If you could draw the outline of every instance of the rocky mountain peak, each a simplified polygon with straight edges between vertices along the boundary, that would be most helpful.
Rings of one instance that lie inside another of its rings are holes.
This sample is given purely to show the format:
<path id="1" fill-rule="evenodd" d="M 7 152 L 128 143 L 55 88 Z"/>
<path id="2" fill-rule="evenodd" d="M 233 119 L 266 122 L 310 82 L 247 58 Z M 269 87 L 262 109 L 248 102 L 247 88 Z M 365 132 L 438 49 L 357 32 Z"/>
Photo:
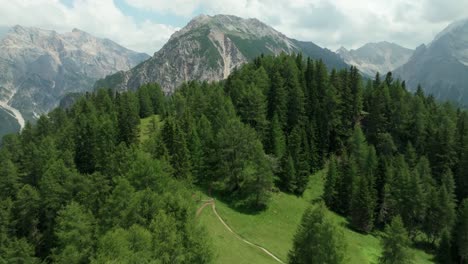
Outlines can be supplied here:
<path id="1" fill-rule="evenodd" d="M 17 119 L 20 123 L 25 123 L 21 120 L 33 120 L 39 115 L 48 111 L 57 105 L 62 96 L 70 92 L 80 92 L 92 90 L 95 80 L 117 71 L 128 70 L 150 56 L 129 50 L 111 41 L 98 38 L 78 29 L 62 34 L 52 30 L 16 25 L 8 30 L 0 40 L 0 109 L 10 109 L 7 111 L 16 113 Z"/>
<path id="2" fill-rule="evenodd" d="M 437 35 L 430 44 L 419 46 L 410 60 L 395 71 L 395 75 L 403 79 L 407 80 L 407 84 L 410 89 L 415 89 L 418 85 L 422 86 L 426 93 L 431 94 L 441 100 L 449 100 L 458 102 L 462 105 L 468 105 L 468 90 L 466 85 L 468 82 L 468 19 L 464 19 L 455 22 L 449 25 Z"/>
<path id="3" fill-rule="evenodd" d="M 345 47 L 342 46 L 338 49 L 337 49 L 336 53 L 339 54 L 347 54 L 345 53 L 349 52 Z"/>
<path id="4" fill-rule="evenodd" d="M 448 35 L 453 35 L 466 34 L 468 31 L 468 18 L 466 18 L 454 22 L 450 24 L 443 30 L 439 33 L 436 36 L 432 42 L 432 43 L 435 42 L 441 38 Z"/>
<path id="5" fill-rule="evenodd" d="M 373 77 L 377 72 L 384 73 L 391 71 L 406 63 L 411 57 L 413 53 L 413 50 L 405 48 L 394 43 L 386 41 L 368 43 L 357 49 L 348 50 L 342 47 L 336 51 L 347 63 L 358 67 L 361 72 L 369 77 Z"/>
<path id="6" fill-rule="evenodd" d="M 246 19 L 230 15 L 199 15 L 190 21 L 185 27 L 174 33 L 162 49 L 155 53 L 153 57 L 132 70 L 109 77 L 96 83 L 96 87 L 105 87 L 114 88 L 119 90 L 136 89 L 143 84 L 151 82 L 156 82 L 160 84 L 166 93 L 172 93 L 181 83 L 191 80 L 204 80 L 209 81 L 220 80 L 228 77 L 232 70 L 262 54 L 298 53 L 300 52 L 315 59 L 322 59 L 331 68 L 342 68 L 348 66 L 334 53 L 309 42 L 302 42 L 287 37 L 270 26 L 256 19 L 250 18 Z"/>

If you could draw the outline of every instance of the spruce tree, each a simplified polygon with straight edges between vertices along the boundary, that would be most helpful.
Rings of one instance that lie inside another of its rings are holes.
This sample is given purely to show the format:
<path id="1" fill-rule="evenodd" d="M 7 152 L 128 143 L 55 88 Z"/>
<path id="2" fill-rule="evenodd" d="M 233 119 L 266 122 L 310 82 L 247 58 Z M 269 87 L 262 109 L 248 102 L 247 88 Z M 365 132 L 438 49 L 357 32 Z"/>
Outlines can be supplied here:
<path id="1" fill-rule="evenodd" d="M 276 113 L 273 117 L 272 121 L 270 124 L 270 133 L 269 138 L 270 138 L 268 146 L 269 146 L 269 153 L 273 154 L 275 157 L 280 158 L 284 155 L 286 149 L 286 145 L 284 133 L 279 122 L 279 119 L 277 114 Z"/>
<path id="2" fill-rule="evenodd" d="M 289 252 L 288 263 L 295 264 L 317 263 L 318 264 L 336 264 L 345 263 L 345 250 L 346 248 L 343 233 L 333 222 L 328 216 L 324 205 L 322 204 L 317 205 L 319 206 L 308 208 L 305 212 L 294 238 L 293 249 Z"/>
<path id="3" fill-rule="evenodd" d="M 339 204 L 338 209 L 338 213 L 346 215 L 350 212 L 352 198 L 353 196 L 353 187 L 355 183 L 358 176 L 358 169 L 356 163 L 357 163 L 354 157 L 348 157 L 346 153 L 342 157 L 342 161 L 340 165 L 339 172 L 340 177 L 338 183 L 339 183 L 338 190 Z"/>
<path id="4" fill-rule="evenodd" d="M 337 211 L 338 203 L 339 203 L 338 198 L 338 188 L 340 184 L 339 180 L 341 180 L 339 173 L 337 161 L 335 156 L 332 156 L 329 161 L 326 179 L 324 187 L 324 195 L 323 193 L 325 204 L 332 210 Z"/>
<path id="5" fill-rule="evenodd" d="M 276 68 L 272 74 L 271 87 L 268 94 L 268 118 L 271 120 L 275 114 L 278 116 L 278 122 L 284 127 L 287 121 L 288 101 L 287 102 L 288 95 L 287 91 L 284 85 L 284 81 L 281 75 Z"/>
<path id="6" fill-rule="evenodd" d="M 140 123 L 139 111 L 139 107 L 137 99 L 135 95 L 131 92 L 126 92 L 121 95 L 117 100 L 118 108 L 118 116 L 119 138 L 120 142 L 123 142 L 129 145 L 136 142 L 138 138 L 139 134 L 139 130 L 138 126 Z"/>
<path id="7" fill-rule="evenodd" d="M 354 183 L 352 198 L 350 206 L 350 211 L 351 223 L 353 227 L 362 232 L 368 233 L 373 229 L 376 198 L 373 194 L 374 191 L 371 182 L 365 176 L 359 176 Z"/>
<path id="8" fill-rule="evenodd" d="M 386 226 L 384 235 L 382 239 L 383 245 L 383 251 L 382 255 L 379 259 L 379 263 L 384 264 L 409 264 L 413 263 L 413 257 L 408 248 L 410 244 L 407 232 L 403 224 L 401 217 L 397 216 L 392 220 L 390 224 Z"/>
<path id="9" fill-rule="evenodd" d="M 80 263 L 89 262 L 92 252 L 94 241 L 94 217 L 84 208 L 79 203 L 72 202 L 60 211 L 58 212 L 57 221 L 57 227 L 55 231 L 57 239 L 57 246 L 53 251 L 53 256 L 54 262 L 61 263 Z"/>
<path id="10" fill-rule="evenodd" d="M 283 190 L 288 192 L 290 193 L 294 193 L 297 187 L 296 178 L 296 171 L 293 158 L 292 157 L 289 152 L 286 152 L 283 157 L 282 156 L 280 167 L 281 165 L 279 176 L 280 181 L 279 185 Z"/>
<path id="11" fill-rule="evenodd" d="M 148 87 L 147 85 L 144 85 L 138 89 L 137 92 L 138 99 L 139 103 L 139 114 L 140 118 L 145 118 L 153 114 L 154 112 L 154 107 L 153 107 Z"/>
<path id="12" fill-rule="evenodd" d="M 460 205 L 458 211 L 458 218 L 457 225 L 455 230 L 456 234 L 456 246 L 458 250 L 458 254 L 460 258 L 460 263 L 465 263 L 468 259 L 468 199 L 464 199 Z"/>
<path id="13" fill-rule="evenodd" d="M 454 264 L 452 252 L 453 251 L 452 244 L 452 239 L 451 235 L 448 230 L 444 230 L 442 237 L 437 249 L 437 256 L 436 254 L 437 263 L 444 264 Z"/>

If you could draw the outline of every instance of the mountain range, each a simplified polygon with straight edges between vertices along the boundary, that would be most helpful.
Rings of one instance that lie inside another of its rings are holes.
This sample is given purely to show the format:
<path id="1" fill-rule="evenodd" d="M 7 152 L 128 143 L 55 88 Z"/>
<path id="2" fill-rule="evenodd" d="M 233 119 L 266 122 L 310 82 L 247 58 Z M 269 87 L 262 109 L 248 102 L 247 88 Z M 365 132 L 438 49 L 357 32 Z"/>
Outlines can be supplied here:
<path id="1" fill-rule="evenodd" d="M 422 45 L 418 47 L 407 63 L 401 66 L 394 71 L 394 75 L 406 81 L 408 87 L 412 90 L 416 90 L 417 86 L 421 85 L 425 92 L 432 95 L 437 99 L 454 101 L 463 106 L 468 106 L 468 19 L 455 22 L 450 25 L 437 35 L 433 41 L 427 45 Z"/>
<path id="2" fill-rule="evenodd" d="M 353 65 L 357 66 L 365 77 L 373 77 L 377 71 L 383 74 L 392 70 L 396 77 L 406 81 L 407 87 L 413 91 L 421 84 L 426 93 L 432 94 L 438 99 L 455 101 L 468 106 L 468 20 L 456 21 L 438 34 L 432 42 L 412 50 L 390 42 L 368 43 L 359 48 L 349 50 L 343 47 L 334 52 L 313 43 L 290 38 L 256 19 L 245 19 L 229 15 L 201 15 L 191 20 L 186 26 L 172 35 L 167 43 L 151 57 L 125 48 L 110 40 L 98 38 L 78 29 L 64 34 L 49 30 L 16 26 L 10 28 L 0 27 L 0 135 L 10 132 L 18 131 L 26 121 L 33 121 L 40 115 L 56 107 L 63 98 L 66 105 L 74 101 L 66 95 L 79 93 L 105 87 L 117 90 L 135 90 L 142 84 L 155 82 L 161 85 L 165 93 L 172 93 L 181 83 L 191 80 L 214 81 L 226 78 L 236 68 L 263 54 L 301 53 L 306 57 L 323 60 L 329 68 L 343 68 Z"/>
<path id="3" fill-rule="evenodd" d="M 1 134 L 8 132 L 18 131 L 18 127 L 23 127 L 26 120 L 33 121 L 40 115 L 47 112 L 56 107 L 63 96 L 71 92 L 82 92 L 91 90 L 96 80 L 114 72 L 129 69 L 148 58 L 146 54 L 134 52 L 123 47 L 110 40 L 97 38 L 83 31 L 75 29 L 71 32 L 61 34 L 54 31 L 20 26 L 15 26 L 11 28 L 0 30 L 0 119 L 2 123 L 0 130 Z"/>
<path id="4" fill-rule="evenodd" d="M 384 42 L 372 43 L 368 43 L 357 49 L 348 50 L 343 47 L 337 50 L 337 54 L 339 54 L 347 64 L 357 66 L 362 73 L 367 76 L 373 78 L 377 72 L 384 74 L 390 71 L 392 71 L 408 62 L 414 51 L 414 50 L 406 48 L 394 43 L 383 41 Z"/>
<path id="5" fill-rule="evenodd" d="M 322 59 L 329 68 L 343 68 L 348 66 L 337 54 L 327 49 L 322 48 L 311 42 L 299 41 L 288 37 L 256 19 L 245 19 L 229 15 L 218 15 L 212 16 L 200 15 L 189 22 L 187 26 L 174 33 L 166 44 L 151 58 L 131 70 L 117 73 L 97 82 L 96 88 L 111 87 L 120 90 L 134 90 L 144 83 L 155 82 L 160 84 L 166 93 L 170 93 L 183 82 L 191 80 L 214 81 L 226 78 L 237 67 L 262 54 L 299 53 L 315 59 Z"/>

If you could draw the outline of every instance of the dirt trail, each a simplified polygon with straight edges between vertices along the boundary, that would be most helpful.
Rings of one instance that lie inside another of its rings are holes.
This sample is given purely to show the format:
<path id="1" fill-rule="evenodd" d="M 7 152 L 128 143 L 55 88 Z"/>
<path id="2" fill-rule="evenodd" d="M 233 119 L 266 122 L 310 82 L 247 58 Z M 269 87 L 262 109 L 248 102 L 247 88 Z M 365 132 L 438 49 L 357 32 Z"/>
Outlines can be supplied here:
<path id="1" fill-rule="evenodd" d="M 210 204 L 214 213 L 217 217 L 220 222 L 224 225 L 226 229 L 230 232 L 237 238 L 243 242 L 249 245 L 261 250 L 271 257 L 276 261 L 280 263 L 285 264 L 285 263 L 271 252 L 265 248 L 261 246 L 251 242 L 241 237 L 239 234 L 232 230 L 232 229 L 221 217 L 218 213 L 216 209 L 215 201 L 214 199 L 210 199 L 208 200 L 204 200 L 202 206 L 197 210 L 196 215 L 198 217 L 206 206 L 207 208 Z"/>

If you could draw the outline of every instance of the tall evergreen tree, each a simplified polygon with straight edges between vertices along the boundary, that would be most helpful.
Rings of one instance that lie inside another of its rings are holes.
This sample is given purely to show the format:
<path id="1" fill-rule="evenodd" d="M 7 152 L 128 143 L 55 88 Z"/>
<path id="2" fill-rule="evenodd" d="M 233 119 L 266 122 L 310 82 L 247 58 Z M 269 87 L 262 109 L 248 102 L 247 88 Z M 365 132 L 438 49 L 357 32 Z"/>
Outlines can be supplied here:
<path id="1" fill-rule="evenodd" d="M 374 222 L 374 215 L 376 199 L 373 194 L 373 188 L 370 181 L 366 177 L 360 176 L 362 177 L 357 178 L 354 184 L 354 188 L 351 201 L 350 208 L 351 224 L 358 230 L 366 233 L 372 231 Z"/>
<path id="2" fill-rule="evenodd" d="M 279 122 L 279 120 L 278 115 L 275 114 L 270 124 L 270 129 L 269 138 L 270 138 L 268 146 L 268 152 L 274 155 L 275 157 L 280 158 L 284 155 L 286 148 L 286 140 L 284 134 L 284 133 Z"/>
<path id="3" fill-rule="evenodd" d="M 137 99 L 135 95 L 131 92 L 126 92 L 117 97 L 118 112 L 118 116 L 119 138 L 120 142 L 124 142 L 128 145 L 136 142 L 139 134 L 138 125 L 140 124 L 139 111 L 139 107 Z"/>
<path id="4" fill-rule="evenodd" d="M 386 264 L 400 264 L 413 263 L 413 257 L 408 248 L 410 243 L 409 242 L 408 235 L 406 230 L 400 217 L 398 216 L 392 220 L 390 224 L 386 226 L 384 235 L 383 240 L 383 253 L 379 260 L 379 263 Z"/>
<path id="5" fill-rule="evenodd" d="M 338 187 L 340 186 L 340 182 L 337 182 L 342 179 L 339 174 L 338 163 L 335 156 L 332 156 L 329 161 L 326 179 L 324 187 L 324 195 L 323 193 L 325 203 L 331 210 L 337 211 L 339 202 L 338 199 Z"/>
<path id="6" fill-rule="evenodd" d="M 346 248 L 343 234 L 328 216 L 324 205 L 320 203 L 317 207 L 308 208 L 305 212 L 294 238 L 293 248 L 289 253 L 288 262 L 292 264 L 303 264 L 307 263 L 328 264 L 334 264 L 345 263 L 345 248 Z"/>
<path id="7" fill-rule="evenodd" d="M 94 217 L 79 204 L 72 202 L 63 209 L 58 212 L 57 223 L 57 227 L 55 231 L 57 238 L 57 246 L 53 251 L 53 258 L 55 263 L 82 263 L 89 262 L 92 254 L 92 250 L 94 242 Z"/>
<path id="8" fill-rule="evenodd" d="M 462 201 L 458 210 L 458 220 L 457 225 L 455 230 L 456 234 L 456 245 L 458 250 L 458 254 L 460 258 L 460 263 L 465 263 L 468 259 L 468 199 L 466 199 Z"/>
<path id="9" fill-rule="evenodd" d="M 280 180 L 279 186 L 285 191 L 292 193 L 294 193 L 297 188 L 296 175 L 296 171 L 294 161 L 292 157 L 289 152 L 287 152 L 282 156 L 280 167 L 281 165 L 279 176 L 279 182 Z"/>

